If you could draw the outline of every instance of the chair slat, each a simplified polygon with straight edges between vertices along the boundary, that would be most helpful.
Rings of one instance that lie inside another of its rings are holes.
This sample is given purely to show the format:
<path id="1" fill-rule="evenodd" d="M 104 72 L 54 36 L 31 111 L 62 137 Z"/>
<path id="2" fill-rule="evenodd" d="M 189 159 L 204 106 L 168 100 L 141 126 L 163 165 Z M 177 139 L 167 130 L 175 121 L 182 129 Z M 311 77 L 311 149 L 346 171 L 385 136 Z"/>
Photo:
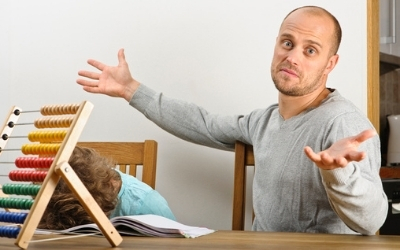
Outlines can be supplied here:
<path id="1" fill-rule="evenodd" d="M 234 193 L 233 202 L 232 225 L 232 230 L 244 230 L 245 224 L 245 217 L 246 195 L 246 178 L 247 166 L 255 166 L 254 158 L 253 147 L 244 143 L 238 141 L 235 143 L 234 182 Z M 253 218 L 254 220 L 254 213 Z"/>
<path id="2" fill-rule="evenodd" d="M 113 159 L 120 168 L 121 171 L 126 173 L 126 168 L 128 164 L 130 169 L 129 174 L 136 177 L 136 167 L 139 165 L 143 166 L 142 175 L 142 181 L 150 186 L 154 189 L 155 187 L 156 176 L 157 156 L 157 151 L 158 145 L 156 141 L 152 140 L 146 140 L 143 142 L 78 142 L 77 145 L 83 147 L 93 148 L 95 150 L 101 155 Z"/>

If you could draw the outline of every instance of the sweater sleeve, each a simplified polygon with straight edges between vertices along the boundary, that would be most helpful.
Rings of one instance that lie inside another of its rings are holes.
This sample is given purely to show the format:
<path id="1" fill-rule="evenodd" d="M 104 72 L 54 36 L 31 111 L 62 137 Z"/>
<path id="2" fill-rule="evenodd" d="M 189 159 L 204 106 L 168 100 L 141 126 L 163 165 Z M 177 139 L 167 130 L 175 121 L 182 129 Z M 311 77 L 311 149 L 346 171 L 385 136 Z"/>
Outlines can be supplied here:
<path id="1" fill-rule="evenodd" d="M 161 128 L 170 133 L 182 139 L 193 143 L 224 150 L 233 150 L 235 141 L 237 140 L 248 141 L 243 137 L 247 135 L 246 130 L 240 121 L 243 116 L 229 116 L 210 114 L 204 109 L 192 103 L 169 98 L 160 93 L 154 91 L 146 86 L 141 84 L 135 93 L 129 104 L 145 115 L 149 119 Z"/>
<path id="2" fill-rule="evenodd" d="M 319 170 L 331 205 L 333 209 L 347 226 L 355 231 L 365 235 L 371 235 L 377 232 L 384 222 L 387 215 L 388 204 L 386 195 L 383 190 L 382 183 L 379 175 L 380 163 L 380 144 L 379 137 L 376 136 L 360 144 L 359 150 L 367 153 L 367 157 L 359 162 L 351 162 L 345 167 L 332 170 Z M 349 113 L 338 118 L 331 128 L 328 136 L 326 149 L 334 142 L 345 137 L 352 136 L 365 129 L 373 127 L 364 118 L 356 113 Z"/>

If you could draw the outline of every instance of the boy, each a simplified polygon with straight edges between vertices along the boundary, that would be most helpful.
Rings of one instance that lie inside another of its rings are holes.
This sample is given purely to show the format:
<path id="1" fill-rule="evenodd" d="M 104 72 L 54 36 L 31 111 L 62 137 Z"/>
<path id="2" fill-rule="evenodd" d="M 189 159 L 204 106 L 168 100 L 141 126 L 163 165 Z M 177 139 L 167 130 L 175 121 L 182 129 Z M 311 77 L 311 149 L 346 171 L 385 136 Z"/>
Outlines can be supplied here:
<path id="1" fill-rule="evenodd" d="M 101 156 L 94 149 L 80 147 L 76 146 L 69 160 L 69 163 L 106 215 L 111 218 L 116 216 L 146 214 L 154 214 L 166 217 L 175 220 L 174 216 L 168 205 L 167 201 L 156 191 L 146 184 L 132 176 L 125 174 L 114 168 L 115 164 L 111 160 Z M 60 230 L 79 225 L 93 223 L 92 219 L 65 183 L 61 178 L 50 200 L 39 225 L 38 228 L 54 230 Z"/>

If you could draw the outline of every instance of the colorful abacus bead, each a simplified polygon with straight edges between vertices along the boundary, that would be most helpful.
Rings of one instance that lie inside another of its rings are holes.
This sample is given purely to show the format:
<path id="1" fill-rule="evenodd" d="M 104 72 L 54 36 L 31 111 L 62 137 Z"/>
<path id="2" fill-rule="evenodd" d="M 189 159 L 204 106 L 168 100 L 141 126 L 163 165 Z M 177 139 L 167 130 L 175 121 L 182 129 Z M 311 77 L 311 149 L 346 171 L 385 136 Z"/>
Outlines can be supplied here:
<path id="1" fill-rule="evenodd" d="M 5 211 L 0 211 L 0 221 L 3 222 L 13 223 L 22 224 L 25 220 L 28 214 L 28 213 L 9 212 Z"/>
<path id="2" fill-rule="evenodd" d="M 76 114 L 78 110 L 80 105 L 78 104 L 65 104 L 63 105 L 48 105 L 41 107 L 40 112 L 43 116 L 55 115 L 72 114 Z"/>
<path id="3" fill-rule="evenodd" d="M 40 144 L 24 144 L 21 149 L 22 153 L 26 155 L 30 154 L 37 155 L 56 155 L 60 147 L 60 144 L 50 144 L 42 143 Z"/>
<path id="4" fill-rule="evenodd" d="M 13 170 L 9 172 L 9 179 L 13 181 L 30 182 L 43 182 L 47 174 L 47 171 L 24 170 L 23 170 Z"/>
<path id="5" fill-rule="evenodd" d="M 14 238 L 18 238 L 17 237 L 21 229 L 19 227 L 13 226 L 0 226 L 0 237 Z"/>
<path id="6" fill-rule="evenodd" d="M 32 142 L 59 142 L 63 141 L 68 131 L 62 130 L 58 131 L 33 131 L 28 134 L 28 139 Z"/>
<path id="7" fill-rule="evenodd" d="M 34 200 L 32 199 L 24 199 L 5 197 L 0 197 L 0 207 L 7 208 L 23 209 L 25 210 L 30 209 L 33 204 Z"/>
<path id="8" fill-rule="evenodd" d="M 73 116 L 63 116 L 61 117 L 44 117 L 36 119 L 34 122 L 35 127 L 40 129 L 45 128 L 59 128 L 63 127 L 65 128 L 70 127 L 74 118 Z"/>
<path id="9" fill-rule="evenodd" d="M 17 157 L 15 161 L 15 163 L 16 167 L 21 168 L 50 168 L 52 163 L 53 163 L 54 159 L 53 157 Z"/>
<path id="10" fill-rule="evenodd" d="M 16 195 L 27 195 L 36 196 L 39 191 L 41 187 L 41 185 L 35 184 L 30 184 L 8 183 L 3 185 L 2 189 L 5 194 Z"/>

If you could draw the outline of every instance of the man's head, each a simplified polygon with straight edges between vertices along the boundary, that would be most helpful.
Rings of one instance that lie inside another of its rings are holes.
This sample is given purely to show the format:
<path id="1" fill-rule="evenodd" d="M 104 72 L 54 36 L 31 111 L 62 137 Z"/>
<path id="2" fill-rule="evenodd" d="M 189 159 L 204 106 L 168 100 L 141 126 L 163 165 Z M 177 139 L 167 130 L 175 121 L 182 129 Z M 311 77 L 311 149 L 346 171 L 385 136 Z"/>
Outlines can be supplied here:
<path id="1" fill-rule="evenodd" d="M 336 17 L 326 10 L 320 7 L 312 6 L 305 6 L 294 9 L 290 12 L 289 13 L 284 19 L 284 20 L 294 12 L 298 10 L 302 10 L 303 9 L 311 14 L 320 15 L 324 15 L 329 18 L 330 18 L 334 25 L 334 30 L 332 38 L 332 45 L 331 49 L 332 55 L 333 55 L 337 54 L 341 41 L 342 36 L 342 32 L 341 27 Z"/>
<path id="2" fill-rule="evenodd" d="M 271 74 L 276 87 L 283 95 L 292 96 L 302 96 L 324 89 L 328 75 L 333 69 L 337 63 L 338 59 L 337 51 L 341 40 L 341 29 L 339 24 L 335 17 L 327 11 L 319 7 L 311 6 L 305 6 L 294 10 L 288 14 L 282 22 L 276 42 L 273 60 L 271 66 Z"/>
<path id="3" fill-rule="evenodd" d="M 107 216 L 113 211 L 117 203 L 117 199 L 118 191 L 113 183 L 120 180 L 120 176 L 113 168 L 114 164 L 108 159 L 101 156 L 93 149 L 76 147 L 73 152 L 69 160 L 69 163 L 97 203 Z M 43 229 L 60 230 L 83 224 L 93 223 L 92 219 L 77 199 L 66 183 L 61 178 L 48 204 L 44 214 L 38 227 Z"/>

